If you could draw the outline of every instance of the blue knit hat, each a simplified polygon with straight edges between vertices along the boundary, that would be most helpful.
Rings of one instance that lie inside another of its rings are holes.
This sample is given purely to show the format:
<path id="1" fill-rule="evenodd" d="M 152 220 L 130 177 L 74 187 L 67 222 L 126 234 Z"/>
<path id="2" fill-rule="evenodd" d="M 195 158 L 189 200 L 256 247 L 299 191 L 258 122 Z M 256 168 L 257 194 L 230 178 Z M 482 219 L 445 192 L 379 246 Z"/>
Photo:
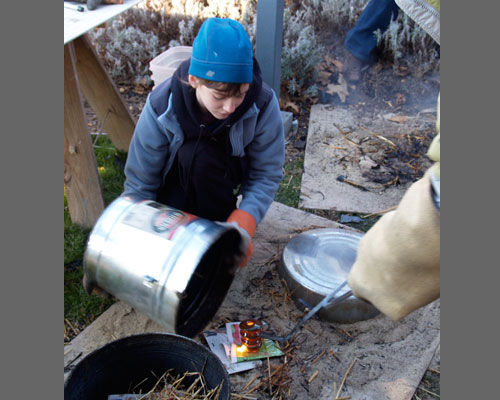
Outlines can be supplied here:
<path id="1" fill-rule="evenodd" d="M 251 83 L 253 78 L 253 56 L 252 45 L 248 35 L 241 24 L 235 20 L 224 18 L 209 18 L 202 25 L 198 34 L 193 43 L 193 46 L 189 74 L 201 78 L 213 81 L 221 82 L 240 83 Z"/>

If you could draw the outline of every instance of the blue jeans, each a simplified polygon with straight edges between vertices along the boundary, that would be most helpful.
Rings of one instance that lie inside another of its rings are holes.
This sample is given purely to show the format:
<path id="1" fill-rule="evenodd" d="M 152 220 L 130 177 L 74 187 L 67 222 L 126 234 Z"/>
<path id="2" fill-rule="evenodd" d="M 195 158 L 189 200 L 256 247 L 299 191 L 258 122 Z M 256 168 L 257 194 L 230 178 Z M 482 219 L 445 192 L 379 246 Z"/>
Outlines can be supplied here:
<path id="1" fill-rule="evenodd" d="M 367 62 L 373 61 L 373 55 L 377 42 L 374 32 L 379 29 L 383 32 L 387 29 L 391 20 L 396 18 L 399 8 L 394 0 L 370 0 L 358 20 L 355 26 L 347 33 L 344 45 L 347 50 L 360 60 Z"/>

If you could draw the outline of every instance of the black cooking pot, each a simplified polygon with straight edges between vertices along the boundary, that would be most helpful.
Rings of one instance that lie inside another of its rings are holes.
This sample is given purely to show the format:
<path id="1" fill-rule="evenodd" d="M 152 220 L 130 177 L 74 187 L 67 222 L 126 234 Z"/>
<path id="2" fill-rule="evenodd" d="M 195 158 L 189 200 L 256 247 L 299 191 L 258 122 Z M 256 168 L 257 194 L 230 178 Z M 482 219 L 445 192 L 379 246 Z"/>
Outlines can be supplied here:
<path id="1" fill-rule="evenodd" d="M 172 369 L 171 374 L 183 376 L 186 372 L 198 372 L 202 374 L 209 390 L 215 388 L 222 383 L 220 399 L 228 400 L 230 396 L 230 381 L 226 370 L 220 360 L 208 348 L 193 340 L 179 335 L 167 333 L 149 333 L 129 336 L 109 343 L 89 354 L 78 363 L 68 376 L 64 388 L 64 400 L 107 400 L 109 394 L 125 394 L 134 392 L 144 394 L 151 390 L 165 372 Z M 194 382 L 195 376 L 186 378 L 187 385 L 191 383 L 187 378 Z"/>

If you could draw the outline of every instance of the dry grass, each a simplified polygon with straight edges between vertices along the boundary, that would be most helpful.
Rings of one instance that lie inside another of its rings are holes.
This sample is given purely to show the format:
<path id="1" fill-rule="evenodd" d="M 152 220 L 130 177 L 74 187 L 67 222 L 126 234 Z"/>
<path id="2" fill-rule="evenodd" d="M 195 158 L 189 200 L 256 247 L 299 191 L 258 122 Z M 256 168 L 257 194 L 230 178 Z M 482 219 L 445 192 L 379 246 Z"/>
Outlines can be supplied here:
<path id="1" fill-rule="evenodd" d="M 203 375 L 199 372 L 187 372 L 182 375 L 173 375 L 171 370 L 167 370 L 160 378 L 149 392 L 139 397 L 139 400 L 203 400 L 214 400 L 220 398 L 223 382 L 221 382 L 216 388 L 209 389 Z"/>

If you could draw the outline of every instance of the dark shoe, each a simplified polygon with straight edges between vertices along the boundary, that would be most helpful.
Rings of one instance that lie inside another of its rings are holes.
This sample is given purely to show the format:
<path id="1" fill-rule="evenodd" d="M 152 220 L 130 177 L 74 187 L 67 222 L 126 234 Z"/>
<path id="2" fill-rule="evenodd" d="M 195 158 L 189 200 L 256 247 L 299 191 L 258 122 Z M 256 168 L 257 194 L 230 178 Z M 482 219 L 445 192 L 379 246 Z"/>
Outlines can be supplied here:
<path id="1" fill-rule="evenodd" d="M 363 67 L 367 65 L 367 63 L 359 59 L 352 54 L 348 51 L 346 51 L 346 57 L 343 70 L 346 80 L 352 82 L 358 82 L 361 78 L 361 71 Z"/>

